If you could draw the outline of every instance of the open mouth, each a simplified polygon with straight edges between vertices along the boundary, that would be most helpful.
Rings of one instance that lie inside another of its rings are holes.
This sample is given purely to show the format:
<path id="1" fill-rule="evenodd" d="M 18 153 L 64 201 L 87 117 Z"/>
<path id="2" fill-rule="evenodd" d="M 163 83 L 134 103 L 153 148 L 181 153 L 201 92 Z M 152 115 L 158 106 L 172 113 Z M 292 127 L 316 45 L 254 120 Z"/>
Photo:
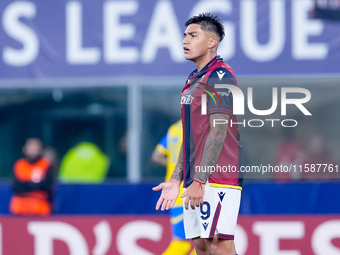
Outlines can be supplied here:
<path id="1" fill-rule="evenodd" d="M 186 47 L 183 47 L 184 53 L 190 52 L 188 51 L 190 50 Z"/>

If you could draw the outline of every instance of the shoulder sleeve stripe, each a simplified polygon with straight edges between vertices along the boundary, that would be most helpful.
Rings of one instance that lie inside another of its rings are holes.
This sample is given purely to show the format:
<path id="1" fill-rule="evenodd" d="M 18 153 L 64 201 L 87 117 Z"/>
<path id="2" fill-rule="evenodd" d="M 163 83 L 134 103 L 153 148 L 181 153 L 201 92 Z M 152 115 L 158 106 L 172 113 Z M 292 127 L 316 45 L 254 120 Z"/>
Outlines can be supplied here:
<path id="1" fill-rule="evenodd" d="M 217 113 L 226 113 L 230 115 L 232 115 L 232 113 L 231 109 L 223 108 L 219 107 L 215 107 L 213 108 L 209 108 L 208 110 L 208 114 Z"/>

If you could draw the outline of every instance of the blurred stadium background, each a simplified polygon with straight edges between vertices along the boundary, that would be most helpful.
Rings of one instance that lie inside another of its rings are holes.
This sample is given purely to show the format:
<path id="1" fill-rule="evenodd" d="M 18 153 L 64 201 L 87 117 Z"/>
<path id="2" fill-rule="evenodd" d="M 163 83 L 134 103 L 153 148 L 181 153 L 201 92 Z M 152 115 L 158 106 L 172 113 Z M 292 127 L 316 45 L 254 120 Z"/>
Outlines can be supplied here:
<path id="1" fill-rule="evenodd" d="M 15 254 L 49 255 L 124 254 L 161 254 L 170 241 L 170 226 L 167 214 L 153 210 L 159 194 L 151 191 L 152 186 L 163 180 L 165 170 L 150 161 L 152 151 L 169 126 L 180 118 L 180 92 L 188 74 L 194 69 L 194 65 L 184 60 L 181 41 L 185 22 L 188 17 L 203 11 L 212 11 L 225 22 L 227 36 L 220 46 L 220 54 L 234 69 L 246 98 L 248 88 L 253 87 L 253 100 L 255 109 L 269 109 L 272 104 L 272 88 L 277 87 L 279 92 L 278 109 L 269 116 L 256 116 L 246 109 L 246 114 L 238 119 L 247 123 L 240 129 L 248 166 L 313 163 L 338 165 L 340 158 L 339 114 L 340 108 L 340 29 L 339 16 L 340 2 L 335 0 L 314 1 L 310 0 L 212 0 L 206 1 L 152 0 L 106 1 L 102 0 L 16 1 L 2 0 L 0 4 L 1 15 L 0 32 L 0 178 L 0 255 Z M 247 173 L 245 180 L 236 240 L 239 255 L 299 255 L 340 255 L 340 204 L 337 197 L 340 193 L 339 170 L 334 167 L 334 171 L 318 174 Z M 110 165 L 103 183 L 56 183 L 53 216 L 40 218 L 13 217 L 9 214 L 8 205 L 11 194 L 11 177 L 14 162 L 22 156 L 22 146 L 28 137 L 38 137 L 48 146 L 55 149 L 60 163 L 70 148 L 87 139 L 96 144 L 110 159 Z M 304 105 L 313 116 L 306 116 L 296 107 L 288 105 L 286 117 L 281 114 L 281 87 L 301 87 L 311 92 L 311 100 Z M 249 119 L 279 119 L 272 128 L 270 121 L 257 128 L 247 124 Z M 294 119 L 299 124 L 293 128 L 285 128 L 279 123 L 285 119 Z"/>

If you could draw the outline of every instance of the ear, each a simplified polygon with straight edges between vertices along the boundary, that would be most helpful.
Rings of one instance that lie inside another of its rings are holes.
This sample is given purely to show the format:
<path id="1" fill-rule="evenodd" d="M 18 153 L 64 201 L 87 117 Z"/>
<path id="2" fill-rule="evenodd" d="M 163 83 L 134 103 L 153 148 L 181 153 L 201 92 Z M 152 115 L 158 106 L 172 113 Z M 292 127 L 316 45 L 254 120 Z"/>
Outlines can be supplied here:
<path id="1" fill-rule="evenodd" d="M 218 43 L 218 41 L 216 37 L 211 37 L 209 40 L 209 49 L 211 49 L 217 47 Z"/>

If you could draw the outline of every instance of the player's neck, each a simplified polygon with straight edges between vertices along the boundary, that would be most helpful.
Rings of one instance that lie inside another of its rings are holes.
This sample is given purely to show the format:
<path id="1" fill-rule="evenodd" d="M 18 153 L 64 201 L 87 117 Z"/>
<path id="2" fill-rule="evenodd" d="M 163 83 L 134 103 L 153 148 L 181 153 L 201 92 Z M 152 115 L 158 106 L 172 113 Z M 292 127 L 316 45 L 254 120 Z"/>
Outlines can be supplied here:
<path id="1" fill-rule="evenodd" d="M 212 51 L 214 52 L 209 52 L 209 53 L 194 61 L 195 64 L 197 68 L 198 72 L 202 70 L 213 58 L 217 56 L 217 55 L 216 51 Z"/>

